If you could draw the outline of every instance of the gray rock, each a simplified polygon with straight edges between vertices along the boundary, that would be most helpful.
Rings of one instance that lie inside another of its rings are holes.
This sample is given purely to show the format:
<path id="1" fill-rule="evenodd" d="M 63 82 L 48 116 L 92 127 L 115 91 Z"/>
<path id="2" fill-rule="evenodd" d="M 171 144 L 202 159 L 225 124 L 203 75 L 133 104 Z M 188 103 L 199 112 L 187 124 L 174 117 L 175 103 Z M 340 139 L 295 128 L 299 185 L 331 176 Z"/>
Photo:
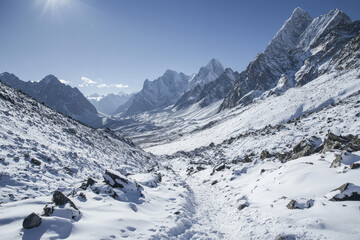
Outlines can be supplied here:
<path id="1" fill-rule="evenodd" d="M 57 190 L 56 190 L 53 195 L 52 200 L 55 204 L 59 206 L 64 205 L 68 203 L 70 204 L 70 206 L 77 210 L 79 210 L 73 202 L 61 192 Z"/>
<path id="2" fill-rule="evenodd" d="M 41 224 L 42 220 L 40 216 L 39 216 L 35 213 L 33 213 L 29 215 L 24 219 L 23 224 L 23 228 L 26 229 L 31 229 L 35 227 L 37 227 Z"/>
<path id="3" fill-rule="evenodd" d="M 51 215 L 54 211 L 54 206 L 47 204 L 43 209 L 42 217 L 43 216 L 51 216 Z"/>

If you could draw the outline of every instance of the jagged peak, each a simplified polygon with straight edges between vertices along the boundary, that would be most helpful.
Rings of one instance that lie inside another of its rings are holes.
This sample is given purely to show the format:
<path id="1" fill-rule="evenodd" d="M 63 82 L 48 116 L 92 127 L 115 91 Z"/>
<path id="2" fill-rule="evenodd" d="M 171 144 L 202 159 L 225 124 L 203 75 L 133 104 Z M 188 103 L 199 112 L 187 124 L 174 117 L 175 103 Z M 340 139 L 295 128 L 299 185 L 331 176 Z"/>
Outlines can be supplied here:
<path id="1" fill-rule="evenodd" d="M 304 32 L 308 25 L 310 25 L 313 19 L 307 12 L 299 7 L 296 7 L 293 12 L 289 19 L 286 20 L 282 27 L 275 36 L 270 42 L 265 52 L 269 52 L 278 51 L 275 49 L 291 49 L 295 47 L 298 42 L 301 35 Z"/>
<path id="2" fill-rule="evenodd" d="M 12 73 L 6 72 L 4 72 L 0 74 L 1 77 L 5 77 L 18 78 L 17 76 Z"/>
<path id="3" fill-rule="evenodd" d="M 332 10 L 326 15 L 332 17 L 333 20 L 337 19 L 340 20 L 344 20 L 349 23 L 353 21 L 351 19 L 348 15 L 342 11 L 338 9 L 334 9 Z"/>
<path id="4" fill-rule="evenodd" d="M 296 16 L 306 16 L 306 18 L 308 14 L 310 16 L 307 11 L 306 11 L 300 7 L 297 7 L 293 10 L 292 15 L 290 18 L 291 20 L 291 17 Z"/>
<path id="5" fill-rule="evenodd" d="M 212 58 L 205 67 L 205 68 L 212 69 L 222 69 L 223 71 L 223 67 L 219 60 L 215 58 Z"/>
<path id="6" fill-rule="evenodd" d="M 43 83 L 47 84 L 52 83 L 60 83 L 60 80 L 59 82 L 58 78 L 51 74 L 48 75 L 41 80 L 40 82 Z"/>

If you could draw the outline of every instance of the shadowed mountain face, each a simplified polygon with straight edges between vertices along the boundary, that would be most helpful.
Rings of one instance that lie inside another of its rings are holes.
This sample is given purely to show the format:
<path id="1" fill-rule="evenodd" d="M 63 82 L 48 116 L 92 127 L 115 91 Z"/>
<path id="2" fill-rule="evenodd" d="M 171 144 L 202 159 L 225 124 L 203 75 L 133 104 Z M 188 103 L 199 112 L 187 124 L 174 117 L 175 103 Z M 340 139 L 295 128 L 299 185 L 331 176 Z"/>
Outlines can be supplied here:
<path id="1" fill-rule="evenodd" d="M 53 109 L 59 112 L 69 116 L 90 126 L 96 127 L 100 127 L 102 122 L 95 108 L 83 95 L 77 88 L 73 88 L 60 82 L 55 76 L 51 75 L 47 76 L 39 82 L 25 82 L 21 80 L 13 74 L 5 72 L 5 73 L 0 74 L 0 81 L 16 89 L 20 90 L 29 95 L 39 102 L 42 102 Z"/>
<path id="2" fill-rule="evenodd" d="M 300 8 L 296 8 L 293 13 L 269 44 L 264 52 L 259 54 L 248 66 L 246 70 L 240 73 L 232 89 L 221 105 L 220 110 L 233 107 L 239 105 L 245 105 L 251 103 L 253 99 L 260 96 L 266 91 L 273 89 L 271 92 L 277 94 L 295 86 L 301 86 L 311 81 L 326 72 L 332 69 L 333 65 L 329 64 L 331 59 L 337 55 L 355 36 L 360 29 L 360 22 L 351 20 L 346 14 L 338 10 L 332 10 L 328 14 L 312 19 L 308 13 Z"/>
<path id="3" fill-rule="evenodd" d="M 235 72 L 231 69 L 227 68 L 223 73 L 214 80 L 209 82 L 205 84 L 198 84 L 192 89 L 187 92 L 179 99 L 175 105 L 175 109 L 184 109 L 190 106 L 195 103 L 201 102 L 199 107 L 205 107 L 214 102 L 223 99 L 228 93 L 231 90 L 235 80 L 239 75 L 239 73 Z"/>
<path id="4" fill-rule="evenodd" d="M 162 109 L 170 105 L 174 104 L 179 97 L 183 94 L 188 84 L 189 76 L 185 75 L 185 74 L 170 70 L 167 70 L 164 75 L 160 77 L 153 81 L 145 80 L 142 90 L 131 98 L 128 103 L 125 103 L 126 109 L 122 107 L 116 112 L 124 111 L 126 115 L 131 115 L 139 113 L 146 111 L 158 109 Z"/>

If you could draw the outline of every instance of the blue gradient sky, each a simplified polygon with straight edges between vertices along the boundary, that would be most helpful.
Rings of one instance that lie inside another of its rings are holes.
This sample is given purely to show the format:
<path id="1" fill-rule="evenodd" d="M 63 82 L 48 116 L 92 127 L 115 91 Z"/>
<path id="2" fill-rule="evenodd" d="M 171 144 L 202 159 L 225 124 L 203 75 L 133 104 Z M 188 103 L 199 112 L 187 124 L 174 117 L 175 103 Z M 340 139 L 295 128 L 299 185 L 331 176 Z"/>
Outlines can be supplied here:
<path id="1" fill-rule="evenodd" d="M 249 1 L 231 0 L 137 0 L 90 0 L 86 1 L 76 0 L 0 0 L 0 72 L 7 71 L 12 72 L 23 80 L 39 80 L 51 73 L 77 87 L 86 95 L 96 92 L 103 93 L 123 91 L 130 92 L 140 90 L 145 79 L 152 80 L 162 75 L 166 69 L 171 69 L 189 74 L 196 72 L 213 57 L 219 59 L 225 67 L 230 67 L 238 71 L 244 70 L 248 64 L 258 53 L 263 51 L 268 43 L 291 14 L 294 8 L 299 6 L 306 10 L 313 17 L 328 13 L 332 9 L 337 8 L 345 12 L 354 20 L 360 19 L 360 1 L 316 0 Z M 120 89 L 121 85 L 129 87 Z"/>

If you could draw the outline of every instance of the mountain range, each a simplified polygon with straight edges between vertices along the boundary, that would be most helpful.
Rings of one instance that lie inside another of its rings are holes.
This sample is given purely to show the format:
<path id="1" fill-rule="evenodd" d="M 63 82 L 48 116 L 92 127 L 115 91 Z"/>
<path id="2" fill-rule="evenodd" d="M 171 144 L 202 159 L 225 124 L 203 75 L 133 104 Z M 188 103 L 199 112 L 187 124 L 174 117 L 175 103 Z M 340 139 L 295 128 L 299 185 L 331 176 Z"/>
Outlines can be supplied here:
<path id="1" fill-rule="evenodd" d="M 353 21 L 338 9 L 313 19 L 304 9 L 296 8 L 265 49 L 240 73 L 222 66 L 218 60 L 212 59 L 195 74 L 189 75 L 168 69 L 162 76 L 152 81 L 146 80 L 141 91 L 131 96 L 120 107 L 116 95 L 89 96 L 100 112 L 116 110 L 114 115 L 101 116 L 90 102 L 76 89 L 61 83 L 56 77 L 49 75 L 39 82 L 25 82 L 7 72 L 0 74 L 0 231 L 2 239 L 253 239 L 257 240 L 334 239 L 359 239 L 360 158 L 360 21 Z"/>
<path id="2" fill-rule="evenodd" d="M 61 83 L 55 76 L 51 75 L 46 76 L 45 78 L 38 82 L 32 82 L 30 81 L 26 82 L 21 80 L 13 74 L 5 72 L 0 75 L 0 81 L 29 95 L 39 102 L 43 103 L 57 111 L 73 118 L 90 126 L 97 127 L 102 126 L 102 120 L 94 106 L 91 104 L 77 88 L 73 88 L 68 85 Z"/>
<path id="3" fill-rule="evenodd" d="M 114 114 L 117 109 L 122 105 L 128 101 L 133 95 L 134 94 L 128 94 L 121 92 L 117 94 L 110 93 L 109 95 L 101 96 L 97 94 L 93 94 L 87 97 L 91 104 L 96 108 L 98 112 L 108 115 L 110 115 Z"/>

